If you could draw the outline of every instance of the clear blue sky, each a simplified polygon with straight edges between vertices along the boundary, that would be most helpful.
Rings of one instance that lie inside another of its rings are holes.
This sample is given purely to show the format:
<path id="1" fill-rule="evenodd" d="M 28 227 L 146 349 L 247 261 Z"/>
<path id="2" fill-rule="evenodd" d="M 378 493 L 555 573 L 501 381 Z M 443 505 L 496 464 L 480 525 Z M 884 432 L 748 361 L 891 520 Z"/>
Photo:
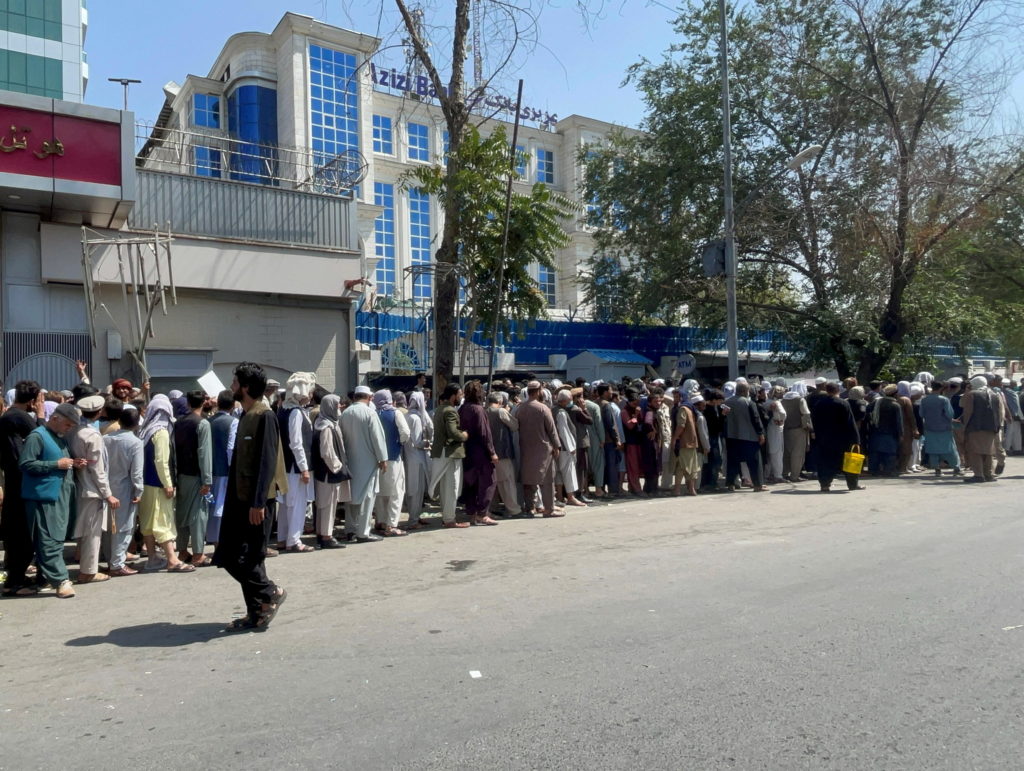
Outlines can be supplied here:
<path id="1" fill-rule="evenodd" d="M 296 0 L 290 3 L 268 0 L 177 0 L 167 5 L 136 0 L 94 0 L 89 3 L 89 27 L 86 46 L 91 75 L 85 102 L 119 108 L 123 98 L 122 86 L 107 82 L 108 77 L 140 78 L 144 83 L 130 87 L 129 106 L 140 120 L 154 120 L 163 102 L 162 85 L 171 80 L 181 83 L 188 73 L 205 76 L 228 36 L 240 31 L 271 31 L 286 11 L 309 15 L 335 25 L 377 35 L 394 44 L 398 23 L 393 0 Z M 584 21 L 572 0 L 556 0 L 545 4 L 540 17 L 539 44 L 530 56 L 521 56 L 499 87 L 514 97 L 516 77 L 524 77 L 524 104 L 565 117 L 574 113 L 631 126 L 640 122 L 644 105 L 632 87 L 619 88 L 627 67 L 643 56 L 657 59 L 673 39 L 671 2 L 657 3 L 644 0 L 607 0 L 596 15 Z M 396 68 L 404 62 L 397 51 L 388 62 Z M 447 0 L 425 4 L 447 9 L 454 5 Z M 597 0 L 586 3 L 593 8 L 603 5 Z"/>

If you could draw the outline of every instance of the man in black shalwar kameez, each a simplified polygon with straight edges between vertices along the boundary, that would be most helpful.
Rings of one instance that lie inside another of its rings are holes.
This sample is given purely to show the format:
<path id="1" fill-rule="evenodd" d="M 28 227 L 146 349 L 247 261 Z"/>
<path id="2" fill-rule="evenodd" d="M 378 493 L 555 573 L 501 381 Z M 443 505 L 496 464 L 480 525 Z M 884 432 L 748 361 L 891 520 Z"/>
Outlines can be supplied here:
<path id="1" fill-rule="evenodd" d="M 845 400 L 839 398 L 840 389 L 839 384 L 830 382 L 825 385 L 824 395 L 816 399 L 811 407 L 811 419 L 814 430 L 815 442 L 813 451 L 816 455 L 818 481 L 822 492 L 829 492 L 833 479 L 842 472 L 844 454 L 854 445 L 860 443 L 856 424 L 849 403 Z M 845 474 L 847 485 L 850 490 L 863 489 L 858 485 L 859 476 L 855 474 Z"/>
<path id="2" fill-rule="evenodd" d="M 245 412 L 239 422 L 235 447 L 230 469 L 220 536 L 214 556 L 214 563 L 225 570 L 240 583 L 247 610 L 246 617 L 233 621 L 224 631 L 265 630 L 288 595 L 284 589 L 277 586 L 267 577 L 264 564 L 273 517 L 267 515 L 267 503 L 286 490 L 283 457 L 276 416 L 262 399 L 266 386 L 266 375 L 258 365 L 246 362 L 236 367 L 232 390 Z"/>

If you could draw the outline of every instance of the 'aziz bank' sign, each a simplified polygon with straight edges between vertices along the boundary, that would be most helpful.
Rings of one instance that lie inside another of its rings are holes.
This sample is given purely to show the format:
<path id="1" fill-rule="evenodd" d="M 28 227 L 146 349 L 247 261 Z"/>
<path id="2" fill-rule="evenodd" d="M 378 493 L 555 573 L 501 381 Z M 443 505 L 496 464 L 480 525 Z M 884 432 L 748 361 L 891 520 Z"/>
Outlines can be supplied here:
<path id="1" fill-rule="evenodd" d="M 413 77 L 408 74 L 400 73 L 393 69 L 381 69 L 371 63 L 371 75 L 374 85 L 408 94 L 414 94 L 421 97 L 436 98 L 438 93 L 425 75 Z M 467 104 L 471 111 L 480 105 L 509 113 L 515 113 L 516 101 L 505 96 L 481 96 Z M 543 127 L 553 127 L 558 121 L 558 115 L 524 106 L 520 111 L 520 119 L 536 123 Z"/>

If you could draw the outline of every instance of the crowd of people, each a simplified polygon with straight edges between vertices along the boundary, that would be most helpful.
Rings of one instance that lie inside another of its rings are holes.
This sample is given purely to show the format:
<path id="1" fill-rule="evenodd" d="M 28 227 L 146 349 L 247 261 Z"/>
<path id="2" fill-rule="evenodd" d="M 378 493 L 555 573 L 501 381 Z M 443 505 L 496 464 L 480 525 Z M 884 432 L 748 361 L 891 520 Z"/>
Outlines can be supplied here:
<path id="1" fill-rule="evenodd" d="M 21 381 L 7 392 L 0 427 L 5 596 L 22 597 L 48 591 L 63 599 L 76 594 L 65 559 L 65 542 L 75 541 L 76 584 L 90 584 L 151 571 L 189 573 L 211 564 L 223 568 L 240 583 L 247 611 L 229 630 L 265 630 L 288 594 L 266 576 L 265 557 L 376 542 L 438 525 L 451 529 L 497 525 L 503 517 L 563 517 L 567 509 L 619 498 L 766 491 L 771 484 L 815 481 L 826 494 L 840 475 L 850 490 L 862 489 L 862 477 L 920 473 L 963 475 L 965 482 L 992 482 L 1002 473 L 1007 453 L 1020 453 L 1024 408 L 1019 385 L 993 374 L 937 380 L 928 372 L 898 383 L 818 380 L 814 383 L 739 379 L 721 384 L 644 378 L 620 383 L 542 381 L 447 384 L 434 401 L 423 376 L 408 393 L 360 386 L 344 396 L 327 392 L 309 372 L 296 372 L 281 386 L 251 362 L 236 367 L 232 387 L 214 395 L 198 390 L 153 395 L 121 378 L 101 392 L 85 378 L 71 391 L 49 392 L 33 381 Z M 962 458 L 973 473 L 964 476 Z"/>

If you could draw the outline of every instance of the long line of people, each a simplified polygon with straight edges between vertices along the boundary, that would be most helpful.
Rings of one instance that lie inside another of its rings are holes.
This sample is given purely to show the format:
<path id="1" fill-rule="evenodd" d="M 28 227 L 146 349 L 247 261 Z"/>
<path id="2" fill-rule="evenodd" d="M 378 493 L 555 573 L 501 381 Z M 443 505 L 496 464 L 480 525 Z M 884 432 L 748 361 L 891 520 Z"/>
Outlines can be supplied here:
<path id="1" fill-rule="evenodd" d="M 870 476 L 892 476 L 930 470 L 961 477 L 963 457 L 974 473 L 965 482 L 992 482 L 1003 471 L 1006 453 L 1020 453 L 1024 414 L 1019 385 L 992 375 L 938 381 L 928 373 L 894 384 L 874 380 L 866 390 L 851 378 L 841 382 L 730 381 L 721 385 L 644 379 L 621 383 L 495 382 L 486 390 L 480 382 L 447 385 L 431 411 L 425 387 L 405 393 L 359 386 L 344 398 L 318 386 L 313 373 L 295 372 L 284 385 L 269 381 L 260 410 L 273 410 L 281 469 L 260 471 L 255 485 L 274 479 L 265 492 L 268 525 L 262 551 L 267 555 L 316 552 L 303 538 L 312 535 L 319 550 L 375 542 L 435 526 L 454 529 L 497 525 L 503 517 L 562 517 L 567 509 L 625 497 L 692 496 L 707 492 L 766 491 L 769 485 L 815 479 L 824 493 L 840 475 L 850 490 L 862 489 L 863 469 L 843 465 L 850 451 L 863 447 Z M 149 394 L 120 379 L 102 393 L 84 379 L 70 394 L 47 393 L 34 381 L 22 381 L 9 391 L 0 424 L 0 468 L 5 476 L 1 511 L 6 596 L 28 596 L 44 590 L 63 598 L 75 596 L 64 556 L 66 540 L 75 540 L 78 585 L 149 571 L 187 573 L 213 563 L 206 550 L 220 541 L 228 490 L 247 486 L 245 474 L 232 461 L 237 449 L 249 454 L 262 437 L 239 433 L 240 392 Z M 436 502 L 441 517 L 427 515 Z"/>

